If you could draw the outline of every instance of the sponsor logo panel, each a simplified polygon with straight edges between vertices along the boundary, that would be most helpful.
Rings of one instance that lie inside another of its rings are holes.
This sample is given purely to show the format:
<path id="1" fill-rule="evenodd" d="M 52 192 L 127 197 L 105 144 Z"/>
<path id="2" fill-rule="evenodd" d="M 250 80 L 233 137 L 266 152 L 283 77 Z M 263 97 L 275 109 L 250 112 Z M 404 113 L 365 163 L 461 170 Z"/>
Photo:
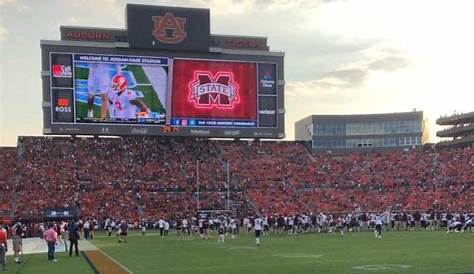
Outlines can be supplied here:
<path id="1" fill-rule="evenodd" d="M 242 133 L 238 130 L 225 130 L 224 133 L 225 136 L 238 136 Z"/>
<path id="2" fill-rule="evenodd" d="M 51 54 L 50 64 L 51 82 L 51 86 L 54 88 L 73 88 L 73 81 L 72 58 L 72 54 Z"/>
<path id="3" fill-rule="evenodd" d="M 52 103 L 53 122 L 73 122 L 74 118 L 73 110 L 74 106 L 72 103 L 73 101 L 72 90 L 68 89 L 52 89 L 52 96 L 53 105 Z"/>
<path id="4" fill-rule="evenodd" d="M 131 132 L 132 134 L 145 135 L 148 133 L 148 129 L 146 128 L 139 128 L 135 127 L 133 128 L 132 128 Z"/>
<path id="5" fill-rule="evenodd" d="M 196 135 L 203 136 L 210 135 L 210 130 L 195 129 L 191 129 L 190 132 L 191 135 Z"/>
<path id="6" fill-rule="evenodd" d="M 259 127 L 275 127 L 277 126 L 276 105 L 276 97 L 274 96 L 259 96 Z"/>
<path id="7" fill-rule="evenodd" d="M 258 88 L 259 94 L 272 95 L 276 95 L 276 65 L 274 64 L 259 63 L 258 66 Z"/>

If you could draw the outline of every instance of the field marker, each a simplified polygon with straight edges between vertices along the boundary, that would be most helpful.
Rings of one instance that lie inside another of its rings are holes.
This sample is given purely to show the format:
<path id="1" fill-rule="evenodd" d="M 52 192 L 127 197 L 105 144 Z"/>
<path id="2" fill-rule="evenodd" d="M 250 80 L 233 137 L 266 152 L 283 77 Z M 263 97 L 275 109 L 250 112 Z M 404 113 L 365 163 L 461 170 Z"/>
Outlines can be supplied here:
<path id="1" fill-rule="evenodd" d="M 395 264 L 381 264 L 379 265 L 370 265 L 354 266 L 353 269 L 369 271 L 377 271 L 396 270 L 404 270 L 412 267 L 411 265 Z"/>
<path id="2" fill-rule="evenodd" d="M 286 253 L 284 254 L 276 254 L 273 256 L 284 258 L 310 258 L 319 259 L 323 256 L 320 254 L 302 253 Z"/>
<path id="3" fill-rule="evenodd" d="M 258 248 L 254 246 L 235 246 L 233 247 L 227 247 L 227 249 L 234 250 L 254 250 Z"/>

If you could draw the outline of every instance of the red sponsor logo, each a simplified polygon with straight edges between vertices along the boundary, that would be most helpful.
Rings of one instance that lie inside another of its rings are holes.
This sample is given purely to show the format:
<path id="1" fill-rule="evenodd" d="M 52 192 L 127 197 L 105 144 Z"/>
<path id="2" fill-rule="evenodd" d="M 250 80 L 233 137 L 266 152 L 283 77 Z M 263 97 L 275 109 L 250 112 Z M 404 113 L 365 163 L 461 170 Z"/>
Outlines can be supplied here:
<path id="1" fill-rule="evenodd" d="M 58 98 L 56 102 L 55 111 L 61 113 L 70 113 L 72 112 L 72 108 L 71 106 L 68 98 Z"/>
<path id="2" fill-rule="evenodd" d="M 66 98 L 58 98 L 57 101 L 57 106 L 61 107 L 65 107 L 69 106 L 69 100 Z"/>
<path id="3" fill-rule="evenodd" d="M 198 108 L 213 108 L 213 107 L 226 109 L 233 108 L 239 101 L 239 97 L 238 92 L 239 88 L 238 84 L 233 81 L 234 77 L 232 72 L 218 72 L 214 75 L 208 71 L 196 71 L 194 74 L 194 80 L 189 85 L 189 93 L 188 100 L 194 103 L 194 106 Z"/>
<path id="4" fill-rule="evenodd" d="M 53 77 L 68 77 L 68 78 L 72 77 L 72 71 L 71 66 L 60 65 L 58 64 L 53 64 L 52 67 L 52 71 Z"/>
<path id="5" fill-rule="evenodd" d="M 152 19 L 154 23 L 154 28 L 152 32 L 153 36 L 159 41 L 163 43 L 170 44 L 176 44 L 182 41 L 187 37 L 187 33 L 185 30 L 186 18 L 182 17 L 175 17 L 173 13 L 166 12 L 163 16 L 153 16 Z"/>

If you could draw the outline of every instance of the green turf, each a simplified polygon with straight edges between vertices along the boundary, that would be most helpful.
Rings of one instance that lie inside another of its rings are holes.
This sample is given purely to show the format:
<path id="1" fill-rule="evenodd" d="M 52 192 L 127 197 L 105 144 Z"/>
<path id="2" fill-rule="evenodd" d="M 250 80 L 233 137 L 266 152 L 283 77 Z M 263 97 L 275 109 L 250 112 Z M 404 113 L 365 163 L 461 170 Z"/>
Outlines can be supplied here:
<path id="1" fill-rule="evenodd" d="M 138 90 L 142 92 L 144 96 L 144 98 L 142 98 L 143 101 L 152 111 L 161 113 L 165 113 L 165 110 L 163 106 L 159 100 L 152 86 L 137 85 L 136 90 Z"/>
<path id="2" fill-rule="evenodd" d="M 148 84 L 149 82 L 149 81 L 146 75 L 141 66 L 137 65 L 128 65 L 122 70 L 127 71 L 131 71 L 133 74 L 138 84 Z"/>
<path id="3" fill-rule="evenodd" d="M 8 270 L 2 273 L 0 268 L 0 273 L 34 274 L 38 274 L 42 273 L 49 274 L 94 274 L 94 269 L 90 266 L 82 255 L 78 257 L 69 257 L 67 253 L 61 252 L 56 254 L 58 261 L 56 262 L 47 262 L 47 253 L 37 254 L 29 254 L 24 256 L 24 263 L 20 264 L 16 264 L 12 263 L 13 259 L 12 257 L 8 257 Z"/>
<path id="4" fill-rule="evenodd" d="M 88 79 L 88 76 L 89 72 L 88 68 L 79 67 L 75 67 L 74 69 L 75 75 L 75 79 Z"/>
<path id="5" fill-rule="evenodd" d="M 448 235 L 443 232 L 393 232 L 385 234 L 383 239 L 374 239 L 373 233 L 356 233 L 342 237 L 337 235 L 317 234 L 294 236 L 279 236 L 263 237 L 261 246 L 257 248 L 252 235 L 244 235 L 236 239 L 227 238 L 224 244 L 218 243 L 215 237 L 211 240 L 202 240 L 190 237 L 180 241 L 174 235 L 163 239 L 155 235 L 141 236 L 131 236 L 128 244 L 118 244 L 114 238 L 100 238 L 93 241 L 97 246 L 122 263 L 136 274 L 141 273 L 223 273 L 227 274 L 254 273 L 258 274 L 299 273 L 408 273 L 444 274 L 453 273 L 474 273 L 474 233 Z M 409 267 L 405 269 L 396 268 L 390 269 L 389 265 L 401 265 Z M 380 265 L 370 267 L 367 265 Z"/>
<path id="6" fill-rule="evenodd" d="M 327 274 L 340 273 L 360 274 L 364 273 L 399 274 L 445 274 L 474 273 L 474 233 L 456 234 L 447 234 L 443 232 L 387 232 L 382 239 L 374 239 L 373 233 L 361 233 L 347 234 L 342 238 L 338 235 L 316 234 L 293 236 L 278 236 L 262 237 L 262 245 L 257 248 L 252 234 L 245 234 L 236 239 L 227 238 L 225 243 L 218 243 L 215 235 L 209 241 L 186 236 L 180 241 L 174 234 L 162 239 L 155 232 L 144 236 L 132 233 L 127 244 L 119 244 L 115 237 L 107 237 L 100 233 L 93 242 L 96 246 L 124 265 L 135 274 L 164 273 L 196 274 L 201 273 L 238 274 L 323 273 Z M 9 273 L 69 273 L 93 273 L 84 258 L 70 258 L 60 253 L 58 263 L 47 263 L 46 254 L 26 256 L 27 262 L 18 272 L 18 266 L 12 266 Z"/>
<path id="7" fill-rule="evenodd" d="M 88 107 L 86 103 L 78 102 L 77 100 L 76 105 L 76 117 L 81 118 L 87 117 L 87 115 Z M 101 112 L 101 108 L 98 106 L 94 105 L 93 108 L 94 117 L 96 118 L 100 118 Z"/>

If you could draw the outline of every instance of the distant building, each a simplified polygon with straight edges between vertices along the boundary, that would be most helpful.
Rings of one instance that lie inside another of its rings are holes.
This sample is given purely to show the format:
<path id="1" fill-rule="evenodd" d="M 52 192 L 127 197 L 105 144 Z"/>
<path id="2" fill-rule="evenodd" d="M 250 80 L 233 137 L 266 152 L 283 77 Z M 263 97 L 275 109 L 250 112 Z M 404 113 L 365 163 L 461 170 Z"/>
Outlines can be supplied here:
<path id="1" fill-rule="evenodd" d="M 450 140 L 443 140 L 436 145 L 441 147 L 450 146 L 462 147 L 469 146 L 474 146 L 474 112 L 468 112 L 470 113 L 454 114 L 455 115 L 441 117 L 436 120 L 436 124 L 443 126 L 450 126 L 441 130 L 436 133 L 437 136 L 443 138 L 450 138 Z"/>
<path id="2" fill-rule="evenodd" d="M 342 150 L 378 149 L 421 146 L 428 141 L 428 128 L 422 111 L 415 111 L 411 112 L 378 114 L 348 115 L 312 115 L 300 120 L 295 123 L 295 139 L 298 141 L 307 141 L 313 150 L 331 151 Z"/>

